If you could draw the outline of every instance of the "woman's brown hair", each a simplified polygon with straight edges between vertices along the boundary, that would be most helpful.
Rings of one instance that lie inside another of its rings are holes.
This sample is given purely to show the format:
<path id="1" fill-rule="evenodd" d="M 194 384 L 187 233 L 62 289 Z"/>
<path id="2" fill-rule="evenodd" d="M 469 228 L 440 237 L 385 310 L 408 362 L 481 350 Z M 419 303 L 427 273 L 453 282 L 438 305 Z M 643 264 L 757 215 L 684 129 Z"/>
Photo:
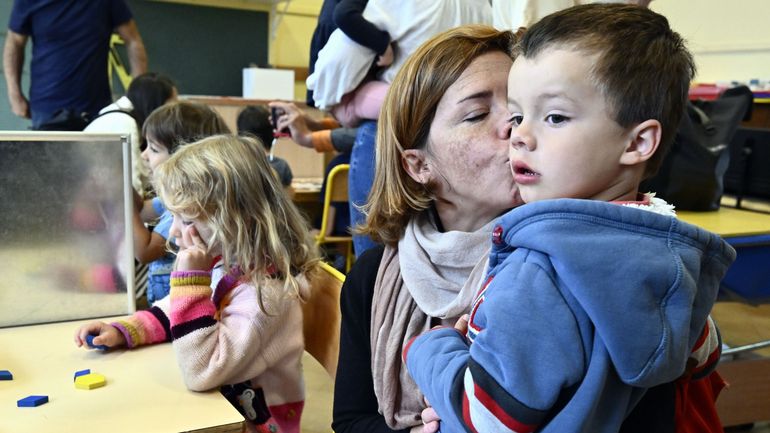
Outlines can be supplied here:
<path id="1" fill-rule="evenodd" d="M 376 153 L 376 171 L 372 188 L 363 210 L 367 215 L 366 224 L 357 228 L 356 232 L 370 236 L 375 241 L 392 245 L 397 243 L 410 219 L 430 207 L 434 199 L 429 190 L 412 179 L 402 167 L 402 153 L 408 149 L 421 149 L 426 146 L 431 125 L 438 105 L 446 91 L 475 59 L 486 53 L 498 51 L 511 55 L 516 38 L 511 31 L 499 31 L 487 25 L 466 25 L 449 30 L 437 35 L 420 46 L 406 61 L 396 76 L 387 93 L 378 122 Z"/>

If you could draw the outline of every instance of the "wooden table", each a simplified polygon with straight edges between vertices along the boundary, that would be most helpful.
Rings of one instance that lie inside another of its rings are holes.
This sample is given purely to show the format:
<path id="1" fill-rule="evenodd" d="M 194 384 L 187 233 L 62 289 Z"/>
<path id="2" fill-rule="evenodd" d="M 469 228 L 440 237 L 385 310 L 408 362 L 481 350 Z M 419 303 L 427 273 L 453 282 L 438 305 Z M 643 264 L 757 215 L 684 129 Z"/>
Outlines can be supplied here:
<path id="1" fill-rule="evenodd" d="M 106 352 L 76 348 L 72 336 L 83 321 L 0 329 L 0 370 L 11 370 L 13 381 L 0 381 L 0 431 L 20 433 L 29 432 L 157 432 L 183 432 L 228 425 L 239 431 L 242 417 L 218 391 L 202 393 L 186 390 L 170 343 L 132 349 Z M 107 383 L 105 387 L 89 390 L 75 389 L 73 382 L 74 372 L 85 369 L 106 376 Z M 38 407 L 16 407 L 16 401 L 30 395 L 47 395 L 50 402 Z"/>
<path id="2" fill-rule="evenodd" d="M 718 234 L 726 238 L 743 236 L 770 235 L 770 214 L 726 207 L 721 207 L 719 210 L 710 212 L 677 211 L 677 216 L 682 220 Z"/>

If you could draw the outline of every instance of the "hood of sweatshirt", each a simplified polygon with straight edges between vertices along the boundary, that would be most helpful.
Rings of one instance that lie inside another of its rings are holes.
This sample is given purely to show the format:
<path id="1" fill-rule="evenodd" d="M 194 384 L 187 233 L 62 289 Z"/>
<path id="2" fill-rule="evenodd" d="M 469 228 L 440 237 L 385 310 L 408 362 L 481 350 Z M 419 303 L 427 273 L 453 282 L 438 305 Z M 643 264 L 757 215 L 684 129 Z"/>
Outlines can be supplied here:
<path id="1" fill-rule="evenodd" d="M 595 333 L 603 342 L 620 377 L 625 383 L 636 386 L 650 386 L 674 380 L 683 372 L 688 357 L 705 324 L 717 295 L 721 280 L 735 257 L 735 250 L 717 235 L 672 217 L 636 208 L 598 201 L 567 199 L 558 199 L 527 204 L 508 213 L 499 220 L 490 255 L 490 270 L 502 262 L 515 250 L 522 248 L 543 254 L 552 267 L 557 285 L 583 309 L 595 328 Z"/>

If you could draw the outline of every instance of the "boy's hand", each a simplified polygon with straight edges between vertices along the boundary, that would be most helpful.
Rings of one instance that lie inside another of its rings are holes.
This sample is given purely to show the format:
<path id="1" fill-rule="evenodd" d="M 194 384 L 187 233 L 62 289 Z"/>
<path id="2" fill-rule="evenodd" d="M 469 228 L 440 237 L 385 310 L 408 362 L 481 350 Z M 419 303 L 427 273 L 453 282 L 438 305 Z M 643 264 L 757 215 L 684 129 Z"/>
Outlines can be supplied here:
<path id="1" fill-rule="evenodd" d="M 98 346 L 102 345 L 111 348 L 121 347 L 126 345 L 126 340 L 122 333 L 112 326 L 106 323 L 98 321 L 94 321 L 81 326 L 75 334 L 74 339 L 76 346 L 90 348 L 86 343 L 86 338 L 89 334 L 95 336 L 93 340 L 93 345 Z"/>
<path id="2" fill-rule="evenodd" d="M 458 330 L 464 337 L 467 333 L 469 318 L 469 314 L 465 314 L 459 318 L 453 327 L 457 330 Z"/>
<path id="3" fill-rule="evenodd" d="M 209 269 L 213 261 L 213 257 L 209 255 L 207 246 L 193 225 L 191 225 L 182 230 L 182 240 L 178 243 L 180 249 L 177 255 L 175 266 L 175 270 L 180 271 L 198 270 L 205 271 Z"/>

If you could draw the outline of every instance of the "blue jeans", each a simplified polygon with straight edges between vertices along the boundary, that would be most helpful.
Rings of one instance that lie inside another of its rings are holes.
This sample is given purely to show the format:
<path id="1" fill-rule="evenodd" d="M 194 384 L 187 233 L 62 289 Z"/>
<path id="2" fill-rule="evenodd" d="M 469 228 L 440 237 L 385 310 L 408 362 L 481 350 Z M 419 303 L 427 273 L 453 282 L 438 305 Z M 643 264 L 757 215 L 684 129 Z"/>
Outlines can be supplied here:
<path id="1" fill-rule="evenodd" d="M 365 215 L 357 208 L 365 204 L 372 185 L 375 171 L 375 147 L 377 123 L 373 121 L 366 121 L 358 127 L 356 138 L 351 152 L 349 178 L 350 222 L 352 227 L 365 223 Z M 353 240 L 354 253 L 357 258 L 366 250 L 377 245 L 368 236 L 354 235 Z"/>

